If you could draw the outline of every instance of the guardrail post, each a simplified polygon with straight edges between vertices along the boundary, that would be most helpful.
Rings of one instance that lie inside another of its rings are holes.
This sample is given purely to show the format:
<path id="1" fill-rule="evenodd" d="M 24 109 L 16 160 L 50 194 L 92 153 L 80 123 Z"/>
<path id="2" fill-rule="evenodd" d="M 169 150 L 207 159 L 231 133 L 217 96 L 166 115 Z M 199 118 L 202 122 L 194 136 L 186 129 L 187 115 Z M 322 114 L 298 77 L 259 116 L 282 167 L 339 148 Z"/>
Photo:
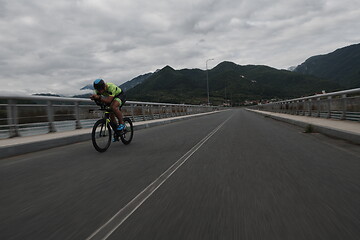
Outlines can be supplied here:
<path id="1" fill-rule="evenodd" d="M 18 117 L 16 104 L 14 100 L 8 100 L 7 111 L 7 120 L 9 127 L 9 136 L 12 137 L 16 137 L 20 136 L 18 128 Z"/>
<path id="2" fill-rule="evenodd" d="M 149 108 L 150 113 L 152 121 L 153 120 L 155 119 L 153 111 L 153 105 L 150 105 Z"/>
<path id="3" fill-rule="evenodd" d="M 285 102 L 281 104 L 283 104 L 283 109 L 282 113 L 287 113 L 288 108 L 288 104 Z"/>
<path id="4" fill-rule="evenodd" d="M 146 121 L 145 112 L 145 108 L 143 103 L 142 106 L 142 110 L 143 120 Z"/>
<path id="5" fill-rule="evenodd" d="M 317 117 L 320 117 L 320 113 L 321 111 L 320 112 L 321 104 L 321 100 L 320 102 L 321 98 L 317 98 Z"/>
<path id="6" fill-rule="evenodd" d="M 129 105 L 131 106 L 131 112 L 132 120 L 133 122 L 135 118 L 134 117 L 134 104 Z"/>
<path id="7" fill-rule="evenodd" d="M 312 116 L 312 99 L 309 99 L 308 104 L 309 111 L 308 116 Z"/>
<path id="8" fill-rule="evenodd" d="M 162 109 L 160 105 L 157 106 L 159 117 L 160 120 L 162 118 L 161 113 Z"/>
<path id="9" fill-rule="evenodd" d="M 48 122 L 49 131 L 50 133 L 52 132 L 56 132 L 56 130 L 54 124 L 54 110 L 52 104 L 52 102 L 51 101 L 47 101 L 47 106 Z"/>
<path id="10" fill-rule="evenodd" d="M 302 114 L 300 115 L 305 116 L 306 114 L 306 104 L 307 106 L 306 101 L 307 100 L 303 100 L 302 103 Z"/>
<path id="11" fill-rule="evenodd" d="M 294 107 L 292 102 L 290 101 L 286 104 L 288 104 L 288 109 L 290 109 L 286 112 L 289 114 L 294 114 Z"/>
<path id="12" fill-rule="evenodd" d="M 331 118 L 331 102 L 332 96 L 328 96 L 327 104 L 328 108 L 327 111 L 328 109 L 327 117 L 325 118 Z"/>
<path id="13" fill-rule="evenodd" d="M 341 120 L 346 120 L 346 116 L 347 104 L 347 94 L 343 94 L 342 97 L 342 111 Z"/>
<path id="14" fill-rule="evenodd" d="M 80 129 L 82 128 L 80 120 L 80 115 L 79 102 L 75 102 L 75 111 L 76 125 L 76 129 Z"/>

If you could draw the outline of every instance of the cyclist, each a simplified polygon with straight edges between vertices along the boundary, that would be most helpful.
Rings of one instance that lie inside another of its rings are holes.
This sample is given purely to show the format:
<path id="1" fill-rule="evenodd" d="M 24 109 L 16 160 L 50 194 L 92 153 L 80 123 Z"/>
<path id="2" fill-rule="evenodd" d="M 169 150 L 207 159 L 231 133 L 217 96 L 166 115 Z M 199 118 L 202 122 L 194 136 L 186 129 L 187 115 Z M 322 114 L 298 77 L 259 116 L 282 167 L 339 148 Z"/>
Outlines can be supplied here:
<path id="1" fill-rule="evenodd" d="M 109 105 L 112 110 L 115 114 L 119 121 L 119 124 L 117 128 L 120 131 L 124 129 L 125 127 L 122 114 L 120 110 L 120 109 L 124 104 L 126 102 L 125 95 L 121 88 L 112 83 L 107 83 L 102 79 L 96 79 L 93 84 L 95 90 L 95 94 L 94 94 L 89 97 L 93 100 L 97 100 L 106 104 Z M 113 114 L 110 115 L 112 121 L 116 123 L 117 122 Z"/>

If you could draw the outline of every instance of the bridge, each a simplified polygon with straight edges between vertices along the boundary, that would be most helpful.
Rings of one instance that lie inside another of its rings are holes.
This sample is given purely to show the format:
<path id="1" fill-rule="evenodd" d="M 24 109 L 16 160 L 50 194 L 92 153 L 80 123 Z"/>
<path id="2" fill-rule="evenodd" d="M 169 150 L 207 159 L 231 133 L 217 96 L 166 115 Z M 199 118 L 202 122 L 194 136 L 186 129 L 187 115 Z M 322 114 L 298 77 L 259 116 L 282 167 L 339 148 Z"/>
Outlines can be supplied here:
<path id="1" fill-rule="evenodd" d="M 161 107 L 154 107 L 149 115 L 133 115 L 142 120 L 136 121 L 138 128 L 130 145 L 112 144 L 107 152 L 101 154 L 94 150 L 90 140 L 82 139 L 73 143 L 13 156 L 4 156 L 0 161 L 0 214 L 0 239 L 360 239 L 360 177 L 360 149 L 356 139 L 359 135 L 359 121 L 312 117 L 301 111 L 300 104 L 308 105 L 300 99 L 297 105 L 299 115 L 275 111 L 274 102 L 272 107 L 263 106 L 252 109 L 207 109 L 200 112 L 184 110 L 183 106 L 172 106 L 172 110 L 156 111 Z M 40 142 L 50 141 L 50 137 L 70 140 L 64 137 L 69 131 L 60 131 L 58 126 L 57 131 L 42 135 L 7 138 L 0 140 L 1 150 L 25 139 L 43 138 Z M 79 118 L 82 128 L 69 132 L 90 131 Z M 325 133 L 320 135 L 321 129 L 330 129 L 336 136 Z M 143 109 L 150 104 L 135 103 Z M 11 119 L 12 130 L 19 126 Z M 23 147 L 32 142 L 23 140 Z M 47 121 L 47 131 L 51 129 Z M 159 113 L 167 112 L 166 117 Z M 350 98 L 359 98 L 352 94 Z"/>

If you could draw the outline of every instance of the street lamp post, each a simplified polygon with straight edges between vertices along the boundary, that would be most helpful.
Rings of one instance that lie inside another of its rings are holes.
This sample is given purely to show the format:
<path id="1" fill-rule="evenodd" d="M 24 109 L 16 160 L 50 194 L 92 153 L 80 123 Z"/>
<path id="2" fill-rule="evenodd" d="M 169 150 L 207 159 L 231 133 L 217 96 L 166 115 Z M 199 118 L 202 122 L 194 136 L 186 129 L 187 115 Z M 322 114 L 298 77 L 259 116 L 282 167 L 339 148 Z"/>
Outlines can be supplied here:
<path id="1" fill-rule="evenodd" d="M 208 106 L 210 106 L 209 95 L 209 87 L 208 72 L 208 61 L 215 60 L 213 59 L 210 59 L 206 60 L 206 66 L 207 80 L 207 92 L 208 102 Z"/>

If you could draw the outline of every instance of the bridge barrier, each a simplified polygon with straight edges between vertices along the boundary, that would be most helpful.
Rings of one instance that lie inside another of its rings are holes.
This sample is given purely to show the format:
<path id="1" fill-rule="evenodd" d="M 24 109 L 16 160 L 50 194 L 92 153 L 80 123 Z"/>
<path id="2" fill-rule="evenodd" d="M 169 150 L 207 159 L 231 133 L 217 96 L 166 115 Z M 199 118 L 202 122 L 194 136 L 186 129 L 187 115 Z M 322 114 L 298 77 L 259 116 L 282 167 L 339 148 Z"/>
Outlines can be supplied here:
<path id="1" fill-rule="evenodd" d="M 283 113 L 287 114 L 309 116 L 316 117 L 340 119 L 343 120 L 360 121 L 360 88 L 348 90 L 316 95 L 281 101 L 258 105 L 249 107 L 249 108 L 264 111 Z"/>
<path id="2" fill-rule="evenodd" d="M 103 116 L 97 105 L 89 99 L 39 96 L 0 96 L 0 139 L 23 136 L 36 135 L 47 133 L 66 131 L 92 127 L 96 120 Z M 131 118 L 134 122 L 158 119 L 215 111 L 219 107 L 213 106 L 178 104 L 127 101 L 122 108 L 123 115 Z"/>

